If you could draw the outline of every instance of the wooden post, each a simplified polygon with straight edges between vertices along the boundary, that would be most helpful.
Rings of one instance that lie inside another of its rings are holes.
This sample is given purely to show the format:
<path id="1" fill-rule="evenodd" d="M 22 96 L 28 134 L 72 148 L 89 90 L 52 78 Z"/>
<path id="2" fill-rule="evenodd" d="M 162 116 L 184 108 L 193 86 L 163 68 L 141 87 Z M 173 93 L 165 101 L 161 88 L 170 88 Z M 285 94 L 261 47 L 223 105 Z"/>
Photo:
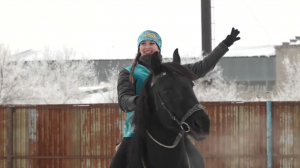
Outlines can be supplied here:
<path id="1" fill-rule="evenodd" d="M 13 168 L 13 157 L 12 159 L 13 151 L 13 110 L 14 112 L 13 107 L 8 107 L 7 110 L 7 120 L 6 124 L 7 128 L 6 145 L 6 153 L 7 157 L 6 164 L 6 168 Z"/>
<path id="2" fill-rule="evenodd" d="M 201 0 L 201 18 L 202 36 L 202 51 L 206 54 L 210 53 L 212 50 L 212 41 L 211 24 L 211 0 Z"/>

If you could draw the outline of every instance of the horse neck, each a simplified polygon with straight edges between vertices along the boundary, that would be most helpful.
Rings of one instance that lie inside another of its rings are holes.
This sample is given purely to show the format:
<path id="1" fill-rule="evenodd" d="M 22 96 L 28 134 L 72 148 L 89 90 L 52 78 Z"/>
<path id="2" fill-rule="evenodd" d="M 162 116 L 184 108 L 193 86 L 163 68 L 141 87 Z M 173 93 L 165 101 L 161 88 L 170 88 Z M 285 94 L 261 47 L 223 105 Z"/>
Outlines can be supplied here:
<path id="1" fill-rule="evenodd" d="M 148 164 L 147 168 L 159 168 L 163 167 L 163 168 L 167 167 L 164 165 L 168 165 L 168 167 L 177 168 L 189 168 L 189 163 L 185 147 L 184 139 L 182 138 L 178 144 L 173 148 L 167 148 L 163 147 L 155 142 L 148 136 L 146 139 L 146 148 L 147 154 L 146 152 L 147 164 Z"/>
<path id="2" fill-rule="evenodd" d="M 149 122 L 146 123 L 146 129 L 154 139 L 155 139 L 163 144 L 168 145 L 173 145 L 173 144 L 175 140 L 178 135 L 178 132 L 173 131 L 169 130 L 164 127 L 159 119 L 154 115 L 157 112 L 152 112 L 152 116 L 151 114 L 148 119 Z"/>
<path id="3" fill-rule="evenodd" d="M 166 164 L 168 167 L 181 168 L 189 167 L 188 164 L 187 154 L 186 152 L 184 138 L 182 138 L 177 145 L 173 148 L 167 148 L 163 147 L 156 142 L 146 133 L 146 155 L 147 161 L 149 166 L 146 167 L 150 168 L 154 167 L 155 168 L 165 167 Z M 168 130 L 163 126 L 161 122 L 155 114 L 159 114 L 156 110 L 154 102 L 150 102 L 149 105 L 151 113 L 147 119 L 146 124 L 146 129 L 155 140 L 164 145 L 171 146 L 174 144 L 175 140 L 178 135 L 178 132 Z"/>

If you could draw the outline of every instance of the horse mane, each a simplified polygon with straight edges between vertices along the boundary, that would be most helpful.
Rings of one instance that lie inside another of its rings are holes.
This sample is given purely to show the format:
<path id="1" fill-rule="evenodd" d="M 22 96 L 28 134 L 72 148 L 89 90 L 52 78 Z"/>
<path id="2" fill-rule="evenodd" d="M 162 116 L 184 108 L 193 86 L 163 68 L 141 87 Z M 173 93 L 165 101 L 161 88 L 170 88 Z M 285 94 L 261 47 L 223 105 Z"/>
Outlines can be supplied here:
<path id="1" fill-rule="evenodd" d="M 135 125 L 135 129 L 131 144 L 129 148 L 129 167 L 142 167 L 141 162 L 142 159 L 147 166 L 145 155 L 146 150 L 145 146 L 144 141 L 146 137 L 146 130 L 145 130 L 147 119 L 149 115 L 151 112 L 149 106 L 149 92 L 151 89 L 151 85 L 153 74 L 154 73 L 150 73 L 146 80 L 144 82 L 141 91 L 137 100 L 137 106 L 132 119 L 132 123 Z M 178 64 L 169 62 L 170 63 L 164 63 L 160 66 L 162 67 L 162 72 L 165 72 L 170 75 L 173 76 L 177 75 L 184 76 L 192 80 L 196 80 L 197 76 L 191 71 L 183 66 Z"/>

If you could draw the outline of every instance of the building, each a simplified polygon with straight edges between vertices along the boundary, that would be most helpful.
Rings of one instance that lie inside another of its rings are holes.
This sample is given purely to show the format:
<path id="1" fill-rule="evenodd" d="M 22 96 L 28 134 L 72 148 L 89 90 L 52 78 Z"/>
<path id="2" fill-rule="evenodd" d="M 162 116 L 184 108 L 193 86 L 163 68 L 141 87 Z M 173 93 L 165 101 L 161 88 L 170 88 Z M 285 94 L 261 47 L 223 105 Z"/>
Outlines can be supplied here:
<path id="1" fill-rule="evenodd" d="M 263 56 L 257 57 L 259 56 L 249 57 L 225 57 L 221 59 L 219 63 L 223 71 L 223 75 L 226 80 L 235 81 L 237 84 L 237 90 L 241 93 L 241 97 L 246 100 L 256 98 L 267 98 L 269 93 L 273 92 L 276 81 L 276 59 L 275 55 L 271 56 Z"/>
<path id="2" fill-rule="evenodd" d="M 276 86 L 275 90 L 277 90 L 281 85 L 285 80 L 286 82 L 286 76 L 283 65 L 282 63 L 285 58 L 288 58 L 291 62 L 295 62 L 293 61 L 298 60 L 299 62 L 300 56 L 300 37 L 298 36 L 297 35 L 296 39 L 292 39 L 289 43 L 283 43 L 283 44 L 279 46 L 275 46 L 276 52 Z"/>

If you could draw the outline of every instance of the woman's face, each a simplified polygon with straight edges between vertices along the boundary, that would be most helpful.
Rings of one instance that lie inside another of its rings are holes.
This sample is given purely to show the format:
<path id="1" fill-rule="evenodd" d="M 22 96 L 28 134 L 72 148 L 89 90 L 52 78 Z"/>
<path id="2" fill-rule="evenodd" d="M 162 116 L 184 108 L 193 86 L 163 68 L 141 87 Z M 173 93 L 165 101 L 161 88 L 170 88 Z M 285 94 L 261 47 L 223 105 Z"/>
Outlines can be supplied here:
<path id="1" fill-rule="evenodd" d="M 158 47 L 154 41 L 148 40 L 144 40 L 146 41 L 143 41 L 140 43 L 139 50 L 142 56 L 146 55 L 150 55 L 154 53 L 155 51 L 160 52 L 159 48 Z"/>

